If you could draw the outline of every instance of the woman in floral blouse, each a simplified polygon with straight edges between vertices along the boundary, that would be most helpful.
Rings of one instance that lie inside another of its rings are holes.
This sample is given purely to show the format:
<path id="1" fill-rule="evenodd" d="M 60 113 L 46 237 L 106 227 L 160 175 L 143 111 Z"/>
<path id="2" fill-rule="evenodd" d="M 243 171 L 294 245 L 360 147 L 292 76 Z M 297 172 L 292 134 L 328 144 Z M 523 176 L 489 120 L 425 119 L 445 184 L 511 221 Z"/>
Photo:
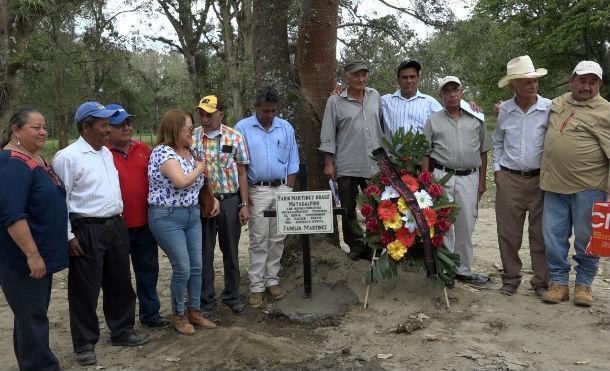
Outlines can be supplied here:
<path id="1" fill-rule="evenodd" d="M 198 200 L 198 194 L 203 185 L 205 164 L 195 159 L 192 152 L 192 134 L 194 129 L 192 115 L 180 110 L 170 110 L 162 118 L 156 144 L 152 151 L 148 167 L 149 189 L 148 200 L 149 206 L 149 226 L 160 246 L 169 259 L 173 269 L 170 287 L 173 313 L 170 319 L 172 325 L 180 334 L 191 335 L 195 333 L 193 325 L 212 330 L 217 325 L 203 317 L 200 311 L 200 297 L 202 281 L 202 233 Z M 185 293 L 189 295 L 185 306 Z"/>

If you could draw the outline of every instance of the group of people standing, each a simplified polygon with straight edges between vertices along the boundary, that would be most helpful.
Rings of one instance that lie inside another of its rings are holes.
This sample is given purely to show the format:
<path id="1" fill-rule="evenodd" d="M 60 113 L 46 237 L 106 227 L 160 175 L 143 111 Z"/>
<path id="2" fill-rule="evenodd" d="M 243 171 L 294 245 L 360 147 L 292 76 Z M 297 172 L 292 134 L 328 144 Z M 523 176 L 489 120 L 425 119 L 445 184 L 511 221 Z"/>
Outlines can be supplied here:
<path id="1" fill-rule="evenodd" d="M 217 307 L 213 261 L 217 238 L 223 255 L 224 279 L 223 302 L 236 316 L 246 312 L 239 293 L 240 281 L 238 247 L 242 225 L 249 224 L 249 306 L 260 308 L 266 293 L 275 300 L 284 296 L 278 277 L 284 237 L 262 211 L 275 208 L 276 193 L 292 191 L 299 168 L 299 154 L 293 126 L 277 116 L 279 95 L 268 86 L 256 92 L 253 115 L 238 122 L 233 129 L 225 124 L 224 103 L 215 95 L 206 95 L 195 109 L 201 126 L 196 128 L 193 114 L 174 109 L 163 115 L 154 148 L 132 138 L 134 119 L 122 106 L 85 102 L 75 112 L 79 139 L 57 153 L 50 164 L 39 154 L 47 139 L 46 122 L 40 111 L 21 109 L 11 117 L 0 151 L 0 285 L 15 316 L 14 349 L 21 370 L 59 370 L 59 365 L 49 347 L 47 314 L 53 274 L 69 266 L 68 291 L 71 336 L 76 359 L 83 366 L 97 363 L 95 348 L 101 333 L 96 312 L 100 289 L 104 290 L 103 309 L 113 346 L 139 346 L 149 340 L 134 330 L 137 297 L 140 324 L 151 327 L 171 326 L 182 335 L 194 334 L 195 328 L 214 329 L 213 314 Z M 569 80 L 570 91 L 552 101 L 538 95 L 538 81 L 547 71 L 535 68 L 528 55 L 508 61 L 507 74 L 497 85 L 510 88 L 515 96 L 499 105 L 498 123 L 490 140 L 482 113 L 462 100 L 465 91 L 458 76 L 445 76 L 438 85 L 439 101 L 418 91 L 422 66 L 415 60 L 404 61 L 397 67 L 397 92 L 382 96 L 367 85 L 368 70 L 364 62 L 352 62 L 343 67 L 348 88 L 329 97 L 322 121 L 319 150 L 324 153 L 325 174 L 337 182 L 339 196 L 346 213 L 341 223 L 351 260 L 370 259 L 373 252 L 368 248 L 356 215 L 356 197 L 378 170 L 370 154 L 400 128 L 424 133 L 431 145 L 421 168 L 439 178 L 452 173 L 447 196 L 461 205 L 457 219 L 444 243 L 461 256 L 457 279 L 472 284 L 485 285 L 490 278 L 474 271 L 472 238 L 480 198 L 486 190 L 487 153 L 492 147 L 499 249 L 503 267 L 501 293 L 513 296 L 522 280 L 519 254 L 524 222 L 528 214 L 530 249 L 534 274 L 530 283 L 536 294 L 549 304 L 569 300 L 569 239 L 574 229 L 576 270 L 574 302 L 585 307 L 592 304 L 591 286 L 600 260 L 584 253 L 591 234 L 591 204 L 608 199 L 610 143 L 610 104 L 599 95 L 603 71 L 597 62 L 583 61 L 576 66 Z M 172 263 L 170 321 L 161 316 L 157 287 L 159 267 L 157 245 Z M 137 296 L 131 285 L 130 257 L 135 275 Z M 209 191 L 214 197 L 206 203 L 204 193 Z"/>
<path id="2" fill-rule="evenodd" d="M 356 215 L 356 197 L 366 186 L 366 181 L 378 171 L 370 153 L 381 146 L 382 136 L 390 137 L 400 129 L 423 133 L 430 143 L 430 149 L 422 164 L 422 171 L 432 171 L 435 178 L 440 179 L 449 173 L 453 175 L 447 185 L 448 198 L 459 203 L 460 211 L 444 242 L 446 246 L 461 256 L 456 279 L 469 284 L 484 285 L 491 281 L 487 276 L 472 270 L 474 258 L 472 238 L 481 197 L 486 190 L 487 154 L 493 147 L 493 169 L 496 186 L 496 214 L 499 250 L 503 268 L 501 293 L 511 297 L 521 283 L 522 264 L 519 254 L 526 215 L 529 223 L 528 230 L 533 273 L 530 283 L 535 294 L 549 304 L 569 300 L 569 240 L 574 230 L 575 269 L 574 304 L 589 307 L 593 301 L 591 288 L 600 258 L 584 254 L 592 232 L 591 217 L 593 202 L 608 200 L 610 144 L 610 104 L 599 93 L 603 76 L 601 66 L 592 60 L 578 63 L 568 81 L 570 91 L 551 101 L 538 94 L 538 79 L 548 72 L 543 68 L 535 68 L 530 56 L 520 56 L 507 62 L 507 74 L 497 83 L 500 88 L 509 87 L 514 97 L 497 105 L 498 121 L 490 140 L 483 116 L 474 102 L 469 105 L 463 100 L 464 88 L 458 76 L 445 76 L 438 84 L 439 101 L 418 91 L 422 64 L 412 60 L 405 61 L 397 67 L 397 91 L 383 96 L 367 85 L 368 70 L 364 62 L 352 62 L 343 66 L 347 89 L 335 93 L 328 99 L 323 119 L 319 150 L 325 153 L 325 175 L 336 180 L 342 205 L 347 209 L 342 226 L 345 243 L 350 247 L 350 259 L 371 259 L 373 251 L 368 248 Z"/>
<path id="3" fill-rule="evenodd" d="M 182 335 L 195 334 L 195 328 L 214 329 L 213 317 L 217 304 L 214 286 L 213 258 L 217 235 L 223 257 L 225 283 L 221 301 L 237 316 L 246 312 L 239 291 L 240 276 L 238 250 L 241 226 L 248 223 L 250 232 L 249 303 L 253 308 L 261 307 L 266 291 L 273 300 L 284 296 L 278 277 L 284 236 L 277 234 L 276 225 L 263 215 L 263 210 L 274 208 L 275 193 L 292 191 L 299 167 L 298 151 L 294 130 L 288 122 L 276 116 L 280 97 L 273 88 L 266 87 L 256 93 L 253 115 L 240 121 L 234 130 L 224 124 L 224 104 L 215 94 L 204 97 L 196 108 L 201 127 L 195 128 L 194 115 L 178 109 L 170 110 L 162 117 L 157 138 L 153 148 L 133 138 L 134 117 L 118 104 L 105 106 L 97 102 L 85 102 L 77 110 L 75 118 L 80 138 L 58 152 L 50 164 L 39 154 L 47 140 L 46 121 L 40 112 L 27 108 L 18 110 L 10 119 L 0 154 L 0 218 L 0 285 L 14 314 L 14 348 L 20 370 L 59 370 L 59 363 L 49 347 L 48 310 L 53 274 L 68 267 L 68 298 L 71 336 L 76 360 L 81 365 L 97 364 L 95 348 L 100 336 L 99 320 L 96 313 L 100 289 L 104 291 L 103 310 L 113 346 L 140 346 L 149 340 L 134 330 L 137 297 L 140 323 L 149 327 L 171 326 Z M 168 320 L 161 316 L 157 285 L 159 269 L 158 245 L 173 266 L 170 285 L 172 313 Z M 131 283 L 130 256 L 135 276 L 137 296 Z M 212 200 L 202 206 L 204 190 L 212 193 Z"/>

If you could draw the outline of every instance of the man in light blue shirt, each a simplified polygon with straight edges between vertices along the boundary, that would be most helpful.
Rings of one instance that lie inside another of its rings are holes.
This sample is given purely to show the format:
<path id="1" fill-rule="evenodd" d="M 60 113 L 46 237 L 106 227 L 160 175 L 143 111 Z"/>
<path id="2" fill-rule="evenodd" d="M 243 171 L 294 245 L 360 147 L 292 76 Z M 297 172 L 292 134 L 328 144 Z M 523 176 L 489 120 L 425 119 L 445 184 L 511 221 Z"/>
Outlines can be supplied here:
<path id="1" fill-rule="evenodd" d="M 384 127 L 386 134 L 394 134 L 401 126 L 406 131 L 412 130 L 422 132 L 428 118 L 432 113 L 437 112 L 443 109 L 440 103 L 434 98 L 428 95 L 419 92 L 418 87 L 420 80 L 420 76 L 421 66 L 419 62 L 411 60 L 409 61 L 404 61 L 398 66 L 397 73 L 397 83 L 400 87 L 394 94 L 387 94 L 381 97 L 381 105 L 383 116 Z"/>
<path id="2" fill-rule="evenodd" d="M 513 295 L 520 284 L 522 263 L 519 256 L 526 213 L 528 214 L 528 227 L 530 251 L 533 275 L 530 282 L 532 288 L 539 297 L 545 294 L 549 281 L 549 272 L 545 256 L 545 247 L 543 239 L 542 221 L 544 193 L 539 186 L 543 147 L 551 106 L 551 101 L 538 95 L 538 77 L 546 75 L 547 71 L 541 68 L 535 69 L 529 56 L 520 56 L 509 61 L 507 65 L 507 75 L 498 82 L 499 87 L 509 86 L 514 94 L 513 98 L 504 102 L 500 105 L 497 125 L 492 135 L 494 176 L 497 187 L 496 196 L 496 217 L 499 249 L 503 267 L 502 276 L 503 285 L 499 291 L 508 296 Z"/>
<path id="3" fill-rule="evenodd" d="M 299 156 L 294 130 L 290 123 L 276 116 L 279 100 L 277 91 L 269 86 L 258 90 L 255 96 L 255 114 L 238 122 L 235 127 L 245 138 L 251 163 L 247 166 L 248 188 L 249 198 L 251 202 L 251 217 L 248 224 L 250 245 L 249 251 L 250 265 L 248 270 L 250 295 L 248 301 L 249 305 L 254 308 L 261 307 L 266 289 L 273 299 L 279 299 L 285 295 L 280 286 L 278 275 L 283 248 L 284 235 L 278 234 L 275 218 L 266 218 L 263 214 L 263 210 L 275 210 L 276 193 L 292 191 L 299 168 Z"/>

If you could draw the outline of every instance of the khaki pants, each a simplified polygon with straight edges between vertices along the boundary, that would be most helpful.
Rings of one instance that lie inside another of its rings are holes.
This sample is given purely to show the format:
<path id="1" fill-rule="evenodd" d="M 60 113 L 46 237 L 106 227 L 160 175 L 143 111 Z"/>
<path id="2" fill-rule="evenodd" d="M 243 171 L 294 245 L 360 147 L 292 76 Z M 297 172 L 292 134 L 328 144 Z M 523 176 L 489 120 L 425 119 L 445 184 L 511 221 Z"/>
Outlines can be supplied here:
<path id="1" fill-rule="evenodd" d="M 280 268 L 280 260 L 282 256 L 284 246 L 283 242 L 285 235 L 278 234 L 276 218 L 263 217 L 263 210 L 275 210 L 276 206 L 276 194 L 282 192 L 290 192 L 292 189 L 284 185 L 276 187 L 260 186 L 249 186 L 249 196 L 253 204 L 251 207 L 251 217 L 248 223 L 250 245 L 249 249 L 250 261 L 250 265 L 248 269 L 248 275 L 250 283 L 250 292 L 264 292 L 266 287 L 278 285 L 279 281 L 278 273 Z"/>
<path id="2" fill-rule="evenodd" d="M 450 251 L 460 254 L 460 265 L 458 270 L 458 274 L 463 275 L 470 275 L 474 257 L 472 242 L 472 237 L 478 212 L 478 195 L 479 171 L 475 172 L 465 176 L 453 176 L 446 185 L 449 200 L 457 202 L 460 207 L 460 210 L 455 222 L 452 226 L 444 240 L 445 244 Z M 433 174 L 436 179 L 440 179 L 448 173 L 439 169 L 435 169 Z"/>
<path id="3" fill-rule="evenodd" d="M 503 283 L 518 287 L 521 282 L 521 274 L 522 262 L 519 256 L 523 235 L 523 228 L 527 212 L 529 225 L 528 230 L 531 262 L 534 275 L 530 281 L 532 288 L 541 287 L 547 287 L 549 279 L 549 272 L 545 257 L 545 250 L 542 229 L 542 220 L 544 193 L 539 187 L 539 176 L 527 177 L 502 171 L 497 176 L 496 204 L 495 206 L 499 249 L 503 268 L 502 277 Z"/>

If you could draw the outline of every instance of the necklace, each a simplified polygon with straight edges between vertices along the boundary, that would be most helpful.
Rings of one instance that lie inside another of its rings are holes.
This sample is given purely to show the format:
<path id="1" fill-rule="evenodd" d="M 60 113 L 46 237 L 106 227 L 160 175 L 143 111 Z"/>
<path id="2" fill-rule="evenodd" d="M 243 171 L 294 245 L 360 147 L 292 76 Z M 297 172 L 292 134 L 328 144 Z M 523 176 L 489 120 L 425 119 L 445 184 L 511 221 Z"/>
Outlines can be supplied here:
<path id="1" fill-rule="evenodd" d="M 27 149 L 20 145 L 16 145 L 11 141 L 4 147 L 11 147 L 12 149 L 22 153 L 28 156 L 38 162 L 44 166 L 47 166 L 46 162 L 42 156 L 38 154 L 35 154 L 27 150 Z"/>

